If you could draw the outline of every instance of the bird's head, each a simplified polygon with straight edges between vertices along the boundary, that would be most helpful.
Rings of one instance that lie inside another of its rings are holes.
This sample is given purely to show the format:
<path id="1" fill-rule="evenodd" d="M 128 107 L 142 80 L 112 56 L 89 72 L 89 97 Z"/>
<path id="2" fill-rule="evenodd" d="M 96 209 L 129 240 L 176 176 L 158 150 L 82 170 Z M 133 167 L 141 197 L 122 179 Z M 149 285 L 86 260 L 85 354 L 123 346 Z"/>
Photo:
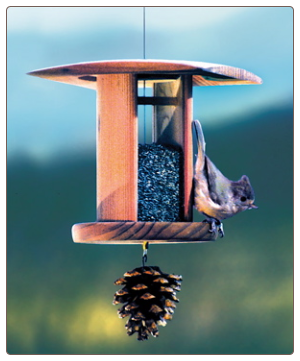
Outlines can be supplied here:
<path id="1" fill-rule="evenodd" d="M 259 208 L 254 204 L 255 199 L 255 195 L 249 179 L 246 175 L 243 175 L 239 181 L 235 182 L 232 183 L 232 189 L 233 195 L 235 202 L 239 209 L 239 211 L 243 211 L 249 209 L 255 209 Z"/>

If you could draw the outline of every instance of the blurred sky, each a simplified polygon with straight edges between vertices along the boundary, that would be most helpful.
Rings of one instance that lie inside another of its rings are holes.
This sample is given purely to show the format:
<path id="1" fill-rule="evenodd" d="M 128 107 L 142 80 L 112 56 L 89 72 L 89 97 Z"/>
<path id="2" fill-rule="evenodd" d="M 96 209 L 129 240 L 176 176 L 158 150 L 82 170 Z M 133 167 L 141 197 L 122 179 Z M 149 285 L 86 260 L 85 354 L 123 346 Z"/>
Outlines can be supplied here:
<path id="1" fill-rule="evenodd" d="M 9 7 L 7 11 L 7 127 L 8 159 L 20 153 L 25 153 L 38 160 L 44 161 L 62 152 L 82 151 L 95 145 L 96 96 L 94 91 L 29 76 L 25 73 L 42 68 L 88 61 L 119 59 L 143 59 L 143 7 Z M 194 87 L 194 117 L 209 125 L 230 121 L 238 113 L 242 122 L 244 114 L 254 114 L 257 109 L 274 104 L 283 104 L 291 101 L 293 94 L 293 9 L 289 7 L 146 7 L 146 59 L 190 60 L 224 64 L 246 69 L 261 77 L 263 81 L 263 85 L 208 87 Z"/>

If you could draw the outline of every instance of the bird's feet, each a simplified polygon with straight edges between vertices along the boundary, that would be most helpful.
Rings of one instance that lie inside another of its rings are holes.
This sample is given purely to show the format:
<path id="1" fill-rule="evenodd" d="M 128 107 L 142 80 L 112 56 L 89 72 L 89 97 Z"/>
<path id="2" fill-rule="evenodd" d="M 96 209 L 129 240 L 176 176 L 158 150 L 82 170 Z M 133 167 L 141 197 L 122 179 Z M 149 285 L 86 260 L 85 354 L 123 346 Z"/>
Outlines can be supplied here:
<path id="1" fill-rule="evenodd" d="M 223 228 L 223 224 L 218 220 L 213 218 L 207 218 L 202 222 L 209 223 L 210 225 L 210 227 L 209 232 L 214 233 L 218 232 L 221 238 L 223 238 L 225 235 Z"/>

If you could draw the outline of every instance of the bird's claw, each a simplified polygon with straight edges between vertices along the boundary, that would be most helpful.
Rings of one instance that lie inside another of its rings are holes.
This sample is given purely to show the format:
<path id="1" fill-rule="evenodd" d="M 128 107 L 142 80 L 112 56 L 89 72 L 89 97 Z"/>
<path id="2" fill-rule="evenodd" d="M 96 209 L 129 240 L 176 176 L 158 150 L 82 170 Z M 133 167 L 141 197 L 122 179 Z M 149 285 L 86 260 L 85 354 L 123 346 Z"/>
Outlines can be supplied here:
<path id="1" fill-rule="evenodd" d="M 202 222 L 209 223 L 210 225 L 209 231 L 210 233 L 214 233 L 218 232 L 221 238 L 223 238 L 225 235 L 223 227 L 223 225 L 219 220 L 213 219 L 206 219 Z"/>
<path id="2" fill-rule="evenodd" d="M 223 228 L 223 223 L 219 222 L 218 228 L 218 232 L 219 232 L 221 238 L 223 238 L 225 235 Z"/>

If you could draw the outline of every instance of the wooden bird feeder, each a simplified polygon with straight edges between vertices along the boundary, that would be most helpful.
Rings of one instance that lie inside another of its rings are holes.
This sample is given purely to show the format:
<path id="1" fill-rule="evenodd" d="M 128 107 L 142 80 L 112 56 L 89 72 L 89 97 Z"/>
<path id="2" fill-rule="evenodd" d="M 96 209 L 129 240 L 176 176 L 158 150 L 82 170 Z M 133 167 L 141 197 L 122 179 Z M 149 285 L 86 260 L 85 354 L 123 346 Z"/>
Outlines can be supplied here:
<path id="1" fill-rule="evenodd" d="M 117 60 L 75 64 L 34 71 L 28 74 L 60 82 L 89 88 L 97 91 L 97 222 L 75 224 L 72 229 L 73 240 L 80 243 L 135 244 L 147 241 L 152 243 L 187 242 L 201 242 L 214 240 L 218 235 L 209 232 L 209 224 L 200 222 L 193 222 L 193 149 L 192 135 L 193 103 L 192 90 L 194 86 L 232 85 L 239 84 L 260 84 L 262 79 L 244 70 L 223 65 L 195 62 L 152 60 Z M 152 139 L 153 143 L 173 145 L 180 148 L 183 156 L 181 173 L 182 205 L 181 218 L 179 222 L 151 222 L 139 221 L 138 210 L 138 124 L 137 109 L 140 104 L 153 106 Z M 153 96 L 138 96 L 138 87 L 151 87 Z"/>

